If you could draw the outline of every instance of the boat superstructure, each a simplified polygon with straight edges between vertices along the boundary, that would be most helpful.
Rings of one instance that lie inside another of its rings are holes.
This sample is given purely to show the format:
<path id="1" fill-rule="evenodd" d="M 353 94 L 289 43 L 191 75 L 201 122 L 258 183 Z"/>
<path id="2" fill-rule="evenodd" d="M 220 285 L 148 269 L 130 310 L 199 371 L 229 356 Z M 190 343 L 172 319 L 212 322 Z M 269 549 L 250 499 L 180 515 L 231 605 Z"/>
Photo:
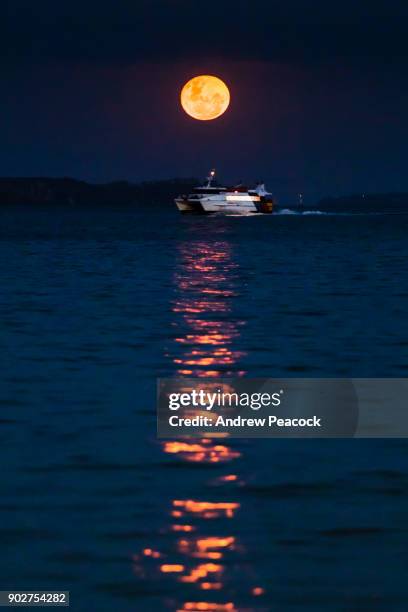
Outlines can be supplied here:
<path id="1" fill-rule="evenodd" d="M 183 213 L 196 213 L 201 214 L 218 213 L 220 212 L 234 214 L 271 213 L 273 209 L 273 200 L 272 195 L 266 191 L 264 184 L 260 183 L 253 189 L 249 189 L 245 186 L 240 184 L 233 187 L 214 186 L 215 170 L 211 170 L 208 177 L 205 185 L 195 188 L 191 194 L 178 196 L 175 200 L 178 210 Z"/>

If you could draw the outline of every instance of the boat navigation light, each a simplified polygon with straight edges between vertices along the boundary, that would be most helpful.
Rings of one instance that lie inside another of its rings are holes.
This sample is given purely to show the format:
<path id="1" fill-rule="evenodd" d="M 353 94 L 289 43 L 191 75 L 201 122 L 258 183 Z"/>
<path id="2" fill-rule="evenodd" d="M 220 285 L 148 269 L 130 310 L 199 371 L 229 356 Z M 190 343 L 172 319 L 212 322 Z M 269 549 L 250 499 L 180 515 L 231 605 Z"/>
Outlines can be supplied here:
<path id="1" fill-rule="evenodd" d="M 207 186 L 208 188 L 211 187 L 211 184 L 215 176 L 215 169 L 212 169 L 210 172 L 208 177 L 207 178 Z"/>

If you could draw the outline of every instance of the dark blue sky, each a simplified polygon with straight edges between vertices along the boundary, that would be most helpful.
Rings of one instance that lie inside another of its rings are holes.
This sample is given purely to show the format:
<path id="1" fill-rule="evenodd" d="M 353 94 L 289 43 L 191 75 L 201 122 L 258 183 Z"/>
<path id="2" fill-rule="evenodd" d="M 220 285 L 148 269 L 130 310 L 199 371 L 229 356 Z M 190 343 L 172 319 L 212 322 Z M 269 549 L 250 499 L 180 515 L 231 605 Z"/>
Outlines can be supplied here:
<path id="1" fill-rule="evenodd" d="M 99 182 L 118 179 L 136 180 L 205 174 L 210 166 L 216 166 L 226 180 L 263 178 L 277 195 L 288 200 L 303 190 L 310 201 L 323 195 L 368 191 L 408 191 L 408 175 L 406 168 L 408 133 L 408 44 L 407 39 L 408 6 L 391 2 L 352 3 L 288 2 L 219 2 L 213 5 L 183 0 L 138 2 L 70 2 L 61 7 L 47 0 L 40 3 L 17 0 L 7 3 L 0 25 L 0 51 L 3 81 L 2 93 L 0 175 L 72 176 Z M 179 89 L 190 76 L 203 72 L 221 75 L 231 88 L 232 100 L 229 112 L 214 122 L 196 122 L 183 113 L 179 105 Z"/>

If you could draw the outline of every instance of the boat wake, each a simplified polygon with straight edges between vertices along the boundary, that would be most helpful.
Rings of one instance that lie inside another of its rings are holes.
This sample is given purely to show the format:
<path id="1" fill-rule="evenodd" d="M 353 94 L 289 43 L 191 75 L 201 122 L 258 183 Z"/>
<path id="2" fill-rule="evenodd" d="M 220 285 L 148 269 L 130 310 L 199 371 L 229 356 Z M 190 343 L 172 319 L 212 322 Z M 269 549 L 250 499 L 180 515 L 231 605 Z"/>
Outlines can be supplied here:
<path id="1" fill-rule="evenodd" d="M 363 212 L 343 211 L 345 212 L 336 211 L 328 212 L 330 211 L 310 210 L 299 210 L 286 208 L 279 210 L 268 216 L 271 218 L 278 216 L 337 216 L 341 216 L 345 217 L 352 216 L 378 216 L 401 215 L 405 215 L 408 213 L 384 212 L 371 212 L 369 211 Z M 215 217 L 265 217 L 264 214 L 256 212 L 248 212 L 236 214 L 237 213 L 232 213 L 218 212 L 210 216 Z"/>
<path id="2" fill-rule="evenodd" d="M 366 211 L 362 212 L 354 211 L 330 211 L 308 210 L 304 210 L 282 209 L 274 212 L 273 216 L 279 215 L 282 216 L 288 215 L 293 216 L 379 216 L 404 215 L 408 214 L 404 211 L 400 212 L 388 211 Z"/>
<path id="3" fill-rule="evenodd" d="M 326 212 L 315 210 L 302 210 L 302 211 L 290 209 L 283 209 L 281 210 L 276 212 L 275 215 L 297 215 L 301 216 L 308 215 L 326 215 L 331 214 Z"/>

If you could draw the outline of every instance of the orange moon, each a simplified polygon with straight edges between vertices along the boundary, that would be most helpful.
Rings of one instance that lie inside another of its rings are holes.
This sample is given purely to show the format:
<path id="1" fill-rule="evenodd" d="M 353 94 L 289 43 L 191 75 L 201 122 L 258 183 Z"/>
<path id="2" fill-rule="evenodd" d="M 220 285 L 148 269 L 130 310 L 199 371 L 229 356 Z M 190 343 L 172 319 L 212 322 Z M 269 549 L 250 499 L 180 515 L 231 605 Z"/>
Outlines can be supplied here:
<path id="1" fill-rule="evenodd" d="M 192 117 L 198 120 L 206 121 L 215 119 L 223 114 L 229 106 L 230 100 L 230 93 L 228 88 L 224 82 L 217 77 L 209 75 L 201 75 L 193 78 L 186 83 L 182 88 L 180 96 L 181 104 L 185 112 Z"/>

